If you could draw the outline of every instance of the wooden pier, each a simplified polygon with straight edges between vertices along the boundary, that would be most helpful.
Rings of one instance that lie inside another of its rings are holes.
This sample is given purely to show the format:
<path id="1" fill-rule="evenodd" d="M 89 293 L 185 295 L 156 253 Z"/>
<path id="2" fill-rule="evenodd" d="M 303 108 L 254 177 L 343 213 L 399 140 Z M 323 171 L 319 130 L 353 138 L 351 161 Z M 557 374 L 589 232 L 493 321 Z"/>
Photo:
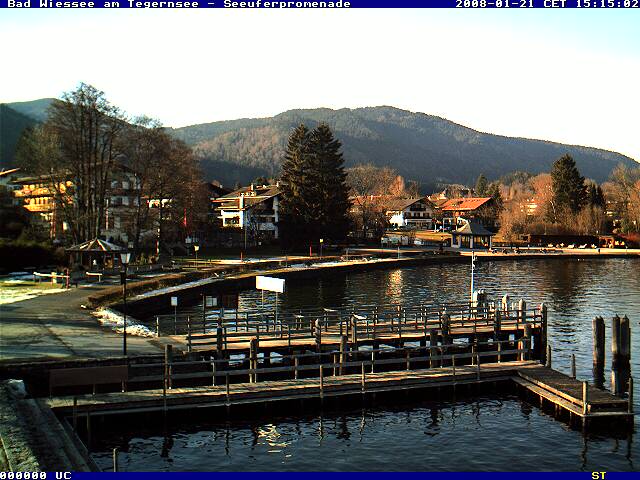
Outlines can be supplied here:
<path id="1" fill-rule="evenodd" d="M 495 350 L 481 350 L 475 344 L 470 351 L 464 349 L 458 353 L 450 352 L 454 345 L 438 348 L 439 354 L 420 347 L 386 350 L 386 355 L 376 358 L 376 352 L 351 352 L 342 356 L 329 355 L 337 361 L 322 362 L 323 354 L 311 354 L 321 362 L 301 365 L 298 360 L 292 363 L 283 358 L 277 366 L 269 364 L 258 367 L 257 357 L 253 355 L 249 358 L 249 368 L 224 370 L 216 368 L 213 359 L 211 372 L 176 375 L 165 364 L 162 388 L 76 396 L 53 397 L 39 401 L 63 416 L 72 417 L 75 425 L 78 417 L 98 416 L 205 408 L 224 407 L 228 410 L 237 406 L 312 399 L 322 402 L 330 397 L 346 397 L 367 398 L 378 393 L 426 390 L 456 389 L 464 386 L 510 384 L 538 398 L 542 407 L 545 402 L 554 405 L 556 413 L 565 412 L 571 420 L 580 420 L 584 429 L 600 420 L 620 420 L 625 426 L 633 422 L 632 399 L 625 400 L 542 365 L 536 360 L 529 360 L 533 351 L 525 339 L 514 349 L 501 349 L 499 341 Z M 209 378 L 210 385 L 172 387 L 172 382 Z M 508 361 L 494 361 L 499 350 L 501 357 L 516 358 Z M 144 381 L 157 380 L 150 377 Z"/>

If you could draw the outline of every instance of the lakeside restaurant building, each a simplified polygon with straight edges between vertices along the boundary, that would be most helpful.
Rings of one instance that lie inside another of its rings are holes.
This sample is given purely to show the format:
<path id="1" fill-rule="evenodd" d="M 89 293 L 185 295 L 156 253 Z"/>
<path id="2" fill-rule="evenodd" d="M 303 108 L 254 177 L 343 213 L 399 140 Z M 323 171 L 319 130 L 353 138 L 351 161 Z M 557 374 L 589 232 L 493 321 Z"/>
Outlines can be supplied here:
<path id="1" fill-rule="evenodd" d="M 492 249 L 492 236 L 495 234 L 486 229 L 483 225 L 473 221 L 467 221 L 467 223 L 451 233 L 451 248 L 478 249 Z"/>

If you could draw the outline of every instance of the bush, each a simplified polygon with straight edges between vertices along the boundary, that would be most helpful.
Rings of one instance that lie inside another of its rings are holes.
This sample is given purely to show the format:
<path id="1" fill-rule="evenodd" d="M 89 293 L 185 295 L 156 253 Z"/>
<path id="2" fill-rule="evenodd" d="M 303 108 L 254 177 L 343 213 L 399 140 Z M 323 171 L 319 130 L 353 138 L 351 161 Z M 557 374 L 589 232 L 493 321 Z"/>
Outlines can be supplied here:
<path id="1" fill-rule="evenodd" d="M 37 268 L 52 265 L 62 265 L 66 262 L 65 258 L 64 249 L 61 254 L 51 245 L 45 242 L 28 241 L 23 239 L 13 240 L 0 239 L 0 270 L 9 271 L 23 270 L 26 267 L 33 267 Z"/>

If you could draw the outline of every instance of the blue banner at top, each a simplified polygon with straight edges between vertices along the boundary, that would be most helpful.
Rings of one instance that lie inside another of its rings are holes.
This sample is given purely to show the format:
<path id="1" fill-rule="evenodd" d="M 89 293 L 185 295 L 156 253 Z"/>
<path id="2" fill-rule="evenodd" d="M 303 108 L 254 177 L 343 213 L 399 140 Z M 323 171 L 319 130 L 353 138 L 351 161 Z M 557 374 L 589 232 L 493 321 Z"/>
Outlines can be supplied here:
<path id="1" fill-rule="evenodd" d="M 130 8 L 145 9 L 172 8 L 176 9 L 199 8 L 256 9 L 335 9 L 358 8 L 431 8 L 494 9 L 561 8 L 596 9 L 640 8 L 640 0 L 0 0 L 0 8 L 88 9 L 95 8 Z"/>

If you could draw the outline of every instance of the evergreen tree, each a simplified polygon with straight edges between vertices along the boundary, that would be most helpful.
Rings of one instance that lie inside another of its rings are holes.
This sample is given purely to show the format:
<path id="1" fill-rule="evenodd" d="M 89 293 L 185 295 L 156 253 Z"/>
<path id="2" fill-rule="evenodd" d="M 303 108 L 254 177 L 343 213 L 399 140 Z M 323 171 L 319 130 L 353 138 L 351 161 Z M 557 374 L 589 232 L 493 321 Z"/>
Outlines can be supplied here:
<path id="1" fill-rule="evenodd" d="M 281 185 L 282 194 L 279 207 L 280 215 L 279 228 L 283 245 L 287 248 L 298 243 L 302 244 L 304 239 L 297 237 L 306 233 L 302 230 L 308 222 L 307 217 L 309 212 L 306 207 L 307 200 L 312 194 L 311 189 L 313 185 L 307 176 L 310 172 L 310 166 L 309 131 L 306 126 L 301 124 L 290 134 L 282 166 Z"/>
<path id="2" fill-rule="evenodd" d="M 282 168 L 282 193 L 280 205 L 280 230 L 282 242 L 285 247 L 302 246 L 318 242 L 320 238 L 340 241 L 344 238 L 348 231 L 348 222 L 349 200 L 340 142 L 335 139 L 329 127 L 325 124 L 321 124 L 312 133 L 302 124 L 294 130 L 289 139 Z"/>
<path id="3" fill-rule="evenodd" d="M 480 174 L 477 179 L 476 184 L 474 189 L 476 197 L 483 197 L 487 195 L 488 191 L 488 181 L 484 174 Z"/>
<path id="4" fill-rule="evenodd" d="M 606 204 L 603 192 L 600 186 L 594 183 L 589 183 L 586 189 L 586 203 L 591 206 L 604 208 Z"/>
<path id="5" fill-rule="evenodd" d="M 327 124 L 321 123 L 312 133 L 310 139 L 310 145 L 312 153 L 313 173 L 316 183 L 317 226 L 319 230 L 318 234 L 319 238 L 326 238 L 337 241 L 343 240 L 347 235 L 349 227 L 348 213 L 350 208 L 343 155 L 340 151 L 341 143 L 333 137 L 333 133 Z"/>
<path id="6" fill-rule="evenodd" d="M 570 155 L 566 154 L 554 162 L 551 172 L 553 194 L 552 195 L 551 208 L 548 213 L 549 219 L 554 222 L 561 222 L 563 214 L 577 214 L 584 204 L 586 199 L 585 180 L 580 174 L 573 159 Z"/>

